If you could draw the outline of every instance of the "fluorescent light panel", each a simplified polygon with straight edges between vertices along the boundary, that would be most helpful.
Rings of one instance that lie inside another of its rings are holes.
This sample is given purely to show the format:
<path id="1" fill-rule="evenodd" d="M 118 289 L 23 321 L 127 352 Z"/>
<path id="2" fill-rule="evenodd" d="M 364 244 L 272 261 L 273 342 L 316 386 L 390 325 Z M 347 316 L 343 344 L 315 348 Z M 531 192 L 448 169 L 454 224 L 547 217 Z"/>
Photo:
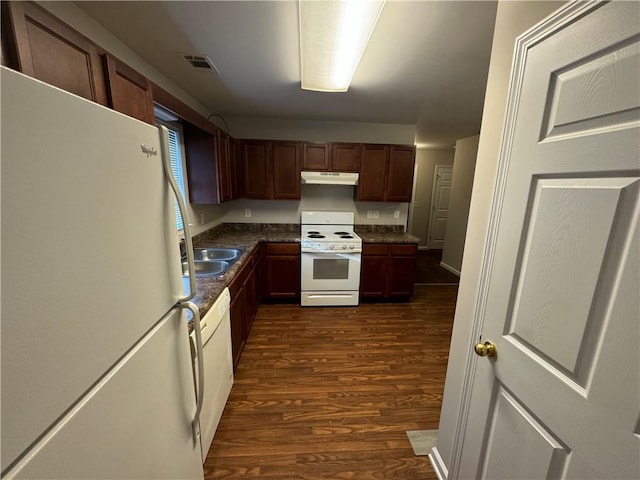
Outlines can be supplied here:
<path id="1" fill-rule="evenodd" d="M 299 0 L 299 17 L 301 64 L 301 89 L 330 92 L 343 92 L 347 91 L 385 2 L 384 0 Z"/>

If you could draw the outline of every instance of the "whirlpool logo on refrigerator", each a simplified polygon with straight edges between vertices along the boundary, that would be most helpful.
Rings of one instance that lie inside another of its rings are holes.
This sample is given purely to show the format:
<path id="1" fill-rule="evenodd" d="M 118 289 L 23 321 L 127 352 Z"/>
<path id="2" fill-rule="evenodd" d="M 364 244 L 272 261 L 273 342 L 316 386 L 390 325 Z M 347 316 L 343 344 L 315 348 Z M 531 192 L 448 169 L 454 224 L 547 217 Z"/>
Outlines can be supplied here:
<path id="1" fill-rule="evenodd" d="M 151 157 L 152 156 L 156 156 L 158 153 L 156 148 L 148 145 L 141 144 L 141 149 L 144 154 L 146 154 L 147 158 Z"/>

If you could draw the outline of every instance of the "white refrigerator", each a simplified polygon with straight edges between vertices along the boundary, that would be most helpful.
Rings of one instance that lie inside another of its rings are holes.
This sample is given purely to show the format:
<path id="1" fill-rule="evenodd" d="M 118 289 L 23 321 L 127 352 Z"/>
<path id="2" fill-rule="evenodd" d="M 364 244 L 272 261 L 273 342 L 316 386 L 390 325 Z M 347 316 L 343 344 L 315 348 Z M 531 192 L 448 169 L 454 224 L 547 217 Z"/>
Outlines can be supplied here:
<path id="1" fill-rule="evenodd" d="M 163 131 L 2 67 L 0 87 L 1 99 L 1 457 L 3 478 L 202 479 L 203 473 L 197 429 L 198 412 L 188 337 L 179 252 L 172 193 L 163 168 Z"/>

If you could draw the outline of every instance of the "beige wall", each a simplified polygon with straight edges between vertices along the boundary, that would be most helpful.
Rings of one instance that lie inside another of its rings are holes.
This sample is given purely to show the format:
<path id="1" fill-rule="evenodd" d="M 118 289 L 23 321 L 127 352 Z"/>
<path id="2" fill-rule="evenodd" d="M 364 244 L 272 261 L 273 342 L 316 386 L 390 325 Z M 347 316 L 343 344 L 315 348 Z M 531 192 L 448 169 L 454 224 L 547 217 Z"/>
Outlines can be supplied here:
<path id="1" fill-rule="evenodd" d="M 500 1 L 498 5 L 492 50 L 479 144 L 467 230 L 461 279 L 455 317 L 436 451 L 436 456 L 440 457 L 445 468 L 449 469 L 453 458 L 455 435 L 459 420 L 458 415 L 463 392 L 464 372 L 474 339 L 470 338 L 480 274 L 481 264 L 491 205 L 501 141 L 515 38 L 560 7 L 565 2 L 520 2 Z"/>
<path id="2" fill-rule="evenodd" d="M 457 140 L 455 151 L 452 176 L 452 183 L 449 201 L 449 209 L 442 258 L 442 263 L 453 271 L 460 272 L 461 268 L 472 190 L 478 147 L 479 135 Z"/>
<path id="3" fill-rule="evenodd" d="M 416 169 L 415 173 L 413 201 L 410 208 L 409 232 L 413 235 L 421 239 L 419 246 L 426 248 L 429 223 L 430 219 L 432 194 L 434 175 L 436 165 L 453 165 L 454 157 L 454 149 L 440 150 L 435 150 L 420 148 L 416 150 Z"/>

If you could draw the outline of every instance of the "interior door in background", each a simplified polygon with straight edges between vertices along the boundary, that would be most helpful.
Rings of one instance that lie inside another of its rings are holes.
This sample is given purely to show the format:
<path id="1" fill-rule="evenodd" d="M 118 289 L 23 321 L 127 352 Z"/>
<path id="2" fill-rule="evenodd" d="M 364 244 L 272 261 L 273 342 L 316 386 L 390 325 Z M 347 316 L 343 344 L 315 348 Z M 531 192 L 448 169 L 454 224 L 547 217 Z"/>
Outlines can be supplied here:
<path id="1" fill-rule="evenodd" d="M 460 463 L 450 472 L 453 478 L 640 478 L 640 426 L 638 422 L 640 395 L 639 251 L 640 131 L 640 2 L 613 2 L 593 4 L 573 3 L 519 39 L 516 51 L 498 179 L 489 229 L 488 252 L 484 260 L 475 325 L 479 341 L 495 343 L 497 356 L 473 359 L 470 368 L 471 387 Z"/>
<path id="2" fill-rule="evenodd" d="M 451 192 L 451 187 L 453 167 L 451 166 L 436 165 L 434 175 L 428 233 L 427 240 L 427 248 L 432 249 L 442 249 L 444 245 L 444 239 L 446 231 L 446 225 L 448 217 L 450 190 Z"/>

